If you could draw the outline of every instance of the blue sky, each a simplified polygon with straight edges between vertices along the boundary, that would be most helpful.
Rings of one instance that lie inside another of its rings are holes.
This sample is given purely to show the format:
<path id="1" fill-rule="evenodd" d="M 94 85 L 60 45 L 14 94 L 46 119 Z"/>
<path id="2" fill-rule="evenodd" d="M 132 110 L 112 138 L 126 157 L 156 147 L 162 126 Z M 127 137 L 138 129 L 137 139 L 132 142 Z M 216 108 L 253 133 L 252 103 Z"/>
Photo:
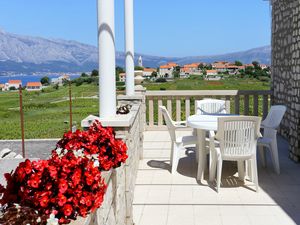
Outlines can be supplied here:
<path id="1" fill-rule="evenodd" d="M 269 5 L 266 1 L 260 0 L 135 0 L 135 48 L 137 53 L 165 56 L 187 56 L 220 54 L 249 49 L 270 44 L 271 28 L 270 21 L 271 19 Z M 96 0 L 1 0 L 0 5 L 0 27 L 8 32 L 45 37 L 69 39 L 93 45 L 97 45 Z M 124 24 L 123 0 L 115 0 L 116 4 L 116 49 L 122 51 L 124 48 Z"/>

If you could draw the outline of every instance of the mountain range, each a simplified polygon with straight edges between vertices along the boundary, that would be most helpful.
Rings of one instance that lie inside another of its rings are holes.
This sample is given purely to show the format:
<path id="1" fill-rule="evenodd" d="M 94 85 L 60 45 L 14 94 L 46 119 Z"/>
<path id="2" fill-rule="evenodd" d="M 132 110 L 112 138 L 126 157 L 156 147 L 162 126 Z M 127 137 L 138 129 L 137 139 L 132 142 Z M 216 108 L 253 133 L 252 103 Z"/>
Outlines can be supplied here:
<path id="1" fill-rule="evenodd" d="M 94 46 L 73 41 L 58 39 L 50 39 L 13 34 L 0 30 L 0 74 L 15 73 L 23 73 L 54 72 L 75 72 L 90 71 L 98 67 L 98 56 L 97 47 Z M 265 64 L 270 64 L 271 52 L 271 46 L 266 46 L 239 52 L 219 55 L 203 56 L 181 57 L 166 57 L 154 56 L 136 53 L 136 59 L 140 56 L 142 56 L 144 66 L 147 67 L 159 67 L 158 66 L 171 61 L 181 65 L 184 64 L 196 62 L 203 62 L 210 63 L 216 61 L 233 61 L 238 60 L 244 63 L 249 63 L 255 60 Z M 116 61 L 117 65 L 124 67 L 125 55 L 123 52 L 116 52 Z"/>

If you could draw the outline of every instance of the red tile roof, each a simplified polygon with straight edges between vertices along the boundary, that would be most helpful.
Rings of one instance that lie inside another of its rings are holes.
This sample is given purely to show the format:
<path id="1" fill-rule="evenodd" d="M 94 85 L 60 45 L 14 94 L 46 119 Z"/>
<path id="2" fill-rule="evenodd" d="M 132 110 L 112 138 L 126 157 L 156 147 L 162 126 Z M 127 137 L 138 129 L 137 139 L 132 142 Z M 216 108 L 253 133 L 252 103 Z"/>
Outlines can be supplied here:
<path id="1" fill-rule="evenodd" d="M 152 68 L 144 68 L 144 72 L 156 72 L 156 69 Z"/>
<path id="2" fill-rule="evenodd" d="M 217 70 L 208 70 L 205 72 L 210 73 L 217 73 Z"/>
<path id="3" fill-rule="evenodd" d="M 41 82 L 28 82 L 26 86 L 27 87 L 38 87 L 36 86 L 41 87 L 42 86 Z"/>
<path id="4" fill-rule="evenodd" d="M 165 65 L 160 66 L 161 69 L 168 69 L 178 66 L 178 64 L 174 63 L 168 63 Z"/>
<path id="5" fill-rule="evenodd" d="M 9 80 L 8 83 L 11 84 L 21 84 L 22 83 L 21 80 Z"/>

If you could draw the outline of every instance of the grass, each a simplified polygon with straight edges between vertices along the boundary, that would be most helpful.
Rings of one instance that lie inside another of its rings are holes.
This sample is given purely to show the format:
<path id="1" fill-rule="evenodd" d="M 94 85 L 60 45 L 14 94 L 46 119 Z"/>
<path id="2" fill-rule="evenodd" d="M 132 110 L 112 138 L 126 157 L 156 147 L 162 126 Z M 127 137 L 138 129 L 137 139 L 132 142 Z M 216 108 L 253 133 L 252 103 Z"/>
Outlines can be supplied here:
<path id="1" fill-rule="evenodd" d="M 50 87 L 43 92 L 30 92 L 24 91 L 23 94 L 24 114 L 25 126 L 25 139 L 38 138 L 57 138 L 62 137 L 63 133 L 69 129 L 69 124 L 64 122 L 69 121 L 69 110 L 68 91 L 68 87 L 61 87 L 57 90 Z M 2 92 L 0 95 L 0 139 L 18 139 L 21 137 L 20 126 L 19 103 L 19 99 L 18 92 Z M 76 122 L 79 126 L 82 119 L 91 114 L 97 114 L 99 110 L 99 104 L 98 99 L 83 99 L 77 97 L 85 97 L 97 95 L 98 86 L 91 84 L 90 85 L 72 86 L 72 97 L 76 99 L 73 100 L 73 122 Z"/>
<path id="2" fill-rule="evenodd" d="M 57 90 L 50 86 L 42 92 L 23 92 L 24 117 L 25 123 L 25 139 L 50 138 L 60 138 L 69 128 L 69 124 L 64 122 L 69 122 L 69 103 L 68 98 L 69 92 L 68 87 L 61 87 Z M 220 81 L 204 81 L 195 76 L 189 79 L 179 80 L 160 84 L 156 83 L 150 83 L 143 85 L 149 90 L 159 90 L 162 88 L 168 90 L 269 90 L 269 83 L 264 83 L 256 80 L 248 79 L 227 79 Z M 21 135 L 20 129 L 19 98 L 18 92 L 0 92 L 0 139 L 20 139 Z M 98 86 L 94 84 L 84 84 L 80 86 L 72 85 L 73 108 L 73 122 L 76 122 L 78 129 L 82 119 L 91 114 L 98 114 L 99 110 L 99 103 L 98 99 L 88 99 L 87 97 L 98 95 Z M 241 101 L 241 108 L 243 104 Z"/>
<path id="3" fill-rule="evenodd" d="M 178 79 L 174 81 L 163 83 L 147 83 L 143 85 L 148 89 L 146 90 L 162 90 L 160 89 L 169 90 L 270 90 L 270 82 L 262 82 L 258 80 L 254 79 L 247 78 L 243 79 L 228 78 L 223 80 L 217 81 L 206 81 L 202 79 L 198 76 L 192 76 L 188 79 Z"/>

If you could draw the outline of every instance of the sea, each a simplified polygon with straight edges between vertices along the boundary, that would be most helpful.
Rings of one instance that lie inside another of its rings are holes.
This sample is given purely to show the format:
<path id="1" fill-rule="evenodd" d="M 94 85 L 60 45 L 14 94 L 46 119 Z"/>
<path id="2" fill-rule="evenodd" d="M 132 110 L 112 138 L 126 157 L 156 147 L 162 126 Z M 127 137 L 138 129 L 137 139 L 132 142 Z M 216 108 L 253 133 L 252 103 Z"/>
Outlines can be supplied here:
<path id="1" fill-rule="evenodd" d="M 0 76 L 0 84 L 4 84 L 8 82 L 10 80 L 21 80 L 23 86 L 27 84 L 27 82 L 36 82 L 40 81 L 42 77 L 46 76 L 50 78 L 50 81 L 53 78 L 57 78 L 61 76 L 62 75 L 57 74 L 55 75 L 14 75 L 4 76 Z M 76 74 L 67 74 L 69 75 L 71 80 L 80 77 L 80 75 Z"/>

